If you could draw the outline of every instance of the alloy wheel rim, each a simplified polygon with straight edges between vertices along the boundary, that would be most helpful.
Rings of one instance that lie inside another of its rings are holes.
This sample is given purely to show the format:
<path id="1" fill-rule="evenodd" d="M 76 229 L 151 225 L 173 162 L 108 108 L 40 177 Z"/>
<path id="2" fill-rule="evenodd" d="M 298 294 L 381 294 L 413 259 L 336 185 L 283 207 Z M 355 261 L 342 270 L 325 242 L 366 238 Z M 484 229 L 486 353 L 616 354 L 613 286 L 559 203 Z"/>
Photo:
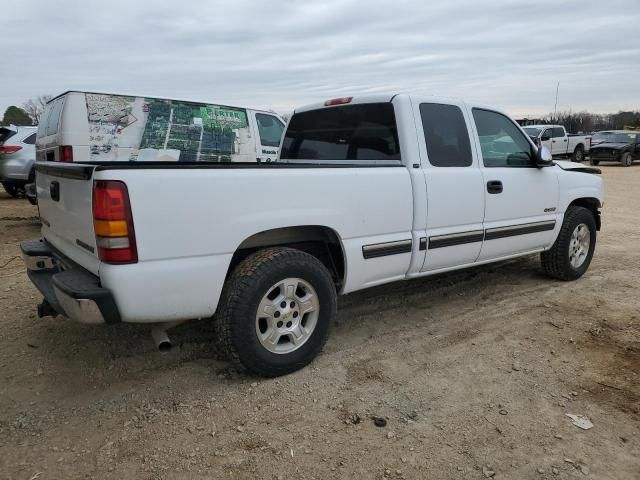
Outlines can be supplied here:
<path id="1" fill-rule="evenodd" d="M 317 325 L 320 308 L 318 295 L 313 287 L 307 282 L 299 278 L 286 278 L 272 285 L 267 291 L 260 302 L 256 314 L 256 334 L 261 345 L 271 353 L 280 354 L 287 354 L 295 351 L 304 345 L 312 335 Z"/>
<path id="2" fill-rule="evenodd" d="M 569 258 L 571 266 L 576 269 L 582 266 L 586 259 L 590 245 L 590 231 L 586 224 L 580 223 L 574 230 L 571 237 L 569 245 Z"/>

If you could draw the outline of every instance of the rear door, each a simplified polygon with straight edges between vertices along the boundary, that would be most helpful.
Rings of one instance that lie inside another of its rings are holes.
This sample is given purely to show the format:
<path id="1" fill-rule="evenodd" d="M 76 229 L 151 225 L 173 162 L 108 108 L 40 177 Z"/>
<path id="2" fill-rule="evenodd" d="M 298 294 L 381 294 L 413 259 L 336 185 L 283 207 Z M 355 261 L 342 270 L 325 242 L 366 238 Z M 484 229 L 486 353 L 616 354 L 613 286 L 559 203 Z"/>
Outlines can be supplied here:
<path id="1" fill-rule="evenodd" d="M 427 231 L 426 254 L 422 271 L 436 270 L 475 262 L 480 252 L 483 236 L 484 201 L 483 180 L 478 164 L 478 159 L 469 137 L 469 119 L 462 104 L 420 102 L 415 99 L 413 107 L 416 123 L 419 127 L 418 137 L 423 170 L 426 182 L 427 196 Z"/>
<path id="2" fill-rule="evenodd" d="M 527 137 L 513 121 L 501 113 L 481 108 L 472 108 L 472 114 L 477 135 L 478 148 L 481 153 L 481 168 L 485 189 L 484 241 L 479 260 L 490 260 L 544 248 L 550 245 L 554 238 L 554 231 L 558 226 L 556 219 L 556 211 L 558 206 L 559 188 L 556 167 L 536 168 L 533 147 Z"/>
<path id="3" fill-rule="evenodd" d="M 42 224 L 42 231 L 44 238 L 65 255 L 93 273 L 97 274 L 99 265 L 93 224 L 92 201 L 93 183 L 92 179 L 94 167 L 80 164 L 63 164 L 48 162 L 36 163 L 36 183 L 39 211 Z"/>
<path id="4" fill-rule="evenodd" d="M 261 162 L 272 162 L 276 161 L 278 155 L 280 144 L 284 130 L 284 123 L 275 115 L 267 113 L 251 111 L 253 128 L 256 140 L 256 161 Z"/>
<path id="5" fill-rule="evenodd" d="M 37 129 L 36 152 L 36 159 L 40 161 L 59 161 L 60 159 L 58 148 L 59 143 L 59 133 L 62 115 L 66 100 L 66 96 L 62 96 L 48 103 L 42 116 Z"/>

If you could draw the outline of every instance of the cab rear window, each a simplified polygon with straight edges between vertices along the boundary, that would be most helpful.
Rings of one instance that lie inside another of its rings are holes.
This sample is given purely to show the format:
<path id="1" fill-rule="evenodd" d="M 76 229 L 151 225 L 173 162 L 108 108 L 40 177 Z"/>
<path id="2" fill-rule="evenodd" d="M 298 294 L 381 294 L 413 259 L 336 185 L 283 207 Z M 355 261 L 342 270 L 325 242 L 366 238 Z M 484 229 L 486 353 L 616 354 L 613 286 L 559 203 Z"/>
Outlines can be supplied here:
<path id="1" fill-rule="evenodd" d="M 401 160 L 396 122 L 393 105 L 389 103 L 375 103 L 340 106 L 298 113 L 291 118 L 283 140 L 281 160 L 360 161 Z"/>

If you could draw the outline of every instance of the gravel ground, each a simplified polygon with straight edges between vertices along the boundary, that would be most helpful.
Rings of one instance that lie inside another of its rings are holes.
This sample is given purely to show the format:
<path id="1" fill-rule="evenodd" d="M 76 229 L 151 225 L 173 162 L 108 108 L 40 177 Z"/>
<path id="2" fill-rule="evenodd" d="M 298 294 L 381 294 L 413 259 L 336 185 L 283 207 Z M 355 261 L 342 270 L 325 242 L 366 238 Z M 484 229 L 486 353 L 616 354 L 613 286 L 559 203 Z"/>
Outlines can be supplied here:
<path id="1" fill-rule="evenodd" d="M 61 318 L 37 319 L 34 311 L 40 296 L 31 285 L 17 256 L 19 240 L 39 237 L 37 208 L 0 192 L 0 460 L 0 479 L 191 479 L 200 478 L 233 479 L 427 479 L 640 479 L 640 302 L 637 292 L 640 285 L 640 164 L 630 168 L 603 166 L 607 192 L 602 226 L 592 267 L 581 280 L 564 284 L 541 275 L 537 256 L 452 274 L 390 285 L 342 297 L 336 324 L 324 353 L 309 368 L 281 379 L 261 380 L 233 370 L 219 354 L 210 322 L 194 322 L 174 329 L 175 351 L 164 356 L 156 352 L 147 330 L 137 326 L 92 327 L 74 324 Z M 589 431 L 575 427 L 567 413 L 587 416 L 594 425 Z M 374 426 L 373 416 L 386 418 L 385 427 Z"/>

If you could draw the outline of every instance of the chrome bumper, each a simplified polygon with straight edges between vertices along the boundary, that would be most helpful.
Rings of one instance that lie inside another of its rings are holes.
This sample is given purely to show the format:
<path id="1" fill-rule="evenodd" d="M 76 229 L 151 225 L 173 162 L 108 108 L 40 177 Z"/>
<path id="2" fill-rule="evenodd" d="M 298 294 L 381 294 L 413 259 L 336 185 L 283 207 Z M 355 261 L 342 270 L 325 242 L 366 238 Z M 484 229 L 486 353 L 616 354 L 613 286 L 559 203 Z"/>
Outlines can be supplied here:
<path id="1" fill-rule="evenodd" d="M 27 274 L 32 282 L 44 296 L 45 302 L 49 304 L 51 309 L 39 309 L 43 312 L 53 310 L 41 316 L 52 315 L 56 312 L 76 322 L 90 324 L 116 323 L 120 321 L 120 315 L 114 299 L 110 291 L 101 287 L 98 277 L 65 259 L 65 262 L 45 240 L 21 242 L 22 257 L 27 268 Z"/>

